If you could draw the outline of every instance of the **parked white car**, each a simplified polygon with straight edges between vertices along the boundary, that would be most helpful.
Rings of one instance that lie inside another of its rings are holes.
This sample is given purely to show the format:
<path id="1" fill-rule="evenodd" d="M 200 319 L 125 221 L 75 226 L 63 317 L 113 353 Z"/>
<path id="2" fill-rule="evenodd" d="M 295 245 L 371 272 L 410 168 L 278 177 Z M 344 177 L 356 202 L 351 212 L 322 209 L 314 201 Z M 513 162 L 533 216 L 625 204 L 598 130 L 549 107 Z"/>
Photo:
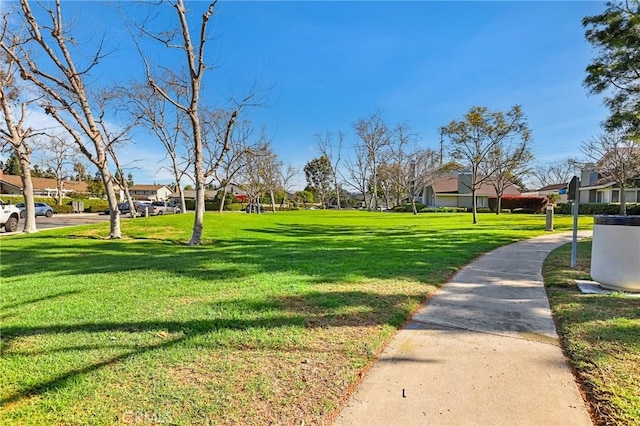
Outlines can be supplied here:
<path id="1" fill-rule="evenodd" d="M 6 204 L 0 199 L 0 227 L 4 227 L 5 232 L 15 232 L 17 229 L 18 223 L 20 216 L 20 210 L 14 205 Z"/>
<path id="2" fill-rule="evenodd" d="M 155 201 L 148 205 L 142 205 L 138 207 L 138 213 L 143 216 L 145 215 L 148 209 L 148 216 L 157 215 L 172 214 L 176 214 L 181 213 L 180 207 L 175 204 L 171 202 L 163 201 Z"/>

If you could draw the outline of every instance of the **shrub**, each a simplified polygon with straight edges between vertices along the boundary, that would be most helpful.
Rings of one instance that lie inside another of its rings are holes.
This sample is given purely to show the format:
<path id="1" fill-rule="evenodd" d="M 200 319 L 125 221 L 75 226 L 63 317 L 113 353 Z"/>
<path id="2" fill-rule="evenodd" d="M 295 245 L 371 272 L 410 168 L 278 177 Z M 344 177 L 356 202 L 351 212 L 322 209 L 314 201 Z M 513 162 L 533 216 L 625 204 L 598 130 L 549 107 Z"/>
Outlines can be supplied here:
<path id="1" fill-rule="evenodd" d="M 478 213 L 490 213 L 493 211 L 489 208 L 477 208 L 476 211 Z"/>
<path id="2" fill-rule="evenodd" d="M 620 203 L 605 204 L 599 203 L 584 203 L 579 205 L 579 215 L 597 215 L 601 214 L 608 215 L 615 215 L 619 214 Z M 569 215 L 572 214 L 572 203 L 562 203 L 564 204 L 559 204 L 556 213 Z M 627 203 L 627 215 L 640 215 L 640 203 Z"/>
<path id="3" fill-rule="evenodd" d="M 73 213 L 73 209 L 72 206 L 68 205 L 53 205 L 52 207 L 54 211 L 54 213 L 58 214 L 63 213 Z"/>
<path id="4" fill-rule="evenodd" d="M 225 211 L 240 211 L 244 210 L 244 204 L 240 203 L 231 203 L 225 205 L 224 208 Z"/>
<path id="5" fill-rule="evenodd" d="M 546 205 L 547 201 L 547 197 L 519 196 L 503 196 L 501 200 L 501 209 L 508 209 L 512 210 L 517 209 L 529 209 L 535 211 L 533 212 L 543 209 Z M 490 200 L 490 205 L 495 211 L 495 200 Z"/>
<path id="6" fill-rule="evenodd" d="M 533 214 L 537 211 L 536 210 L 529 208 L 517 208 L 510 211 L 514 214 Z"/>
<path id="7" fill-rule="evenodd" d="M 395 206 L 389 211 L 398 212 L 413 212 L 413 208 L 411 203 L 407 203 L 407 204 Z M 419 212 L 428 206 L 424 204 L 416 202 L 415 204 L 416 206 L 416 210 Z"/>

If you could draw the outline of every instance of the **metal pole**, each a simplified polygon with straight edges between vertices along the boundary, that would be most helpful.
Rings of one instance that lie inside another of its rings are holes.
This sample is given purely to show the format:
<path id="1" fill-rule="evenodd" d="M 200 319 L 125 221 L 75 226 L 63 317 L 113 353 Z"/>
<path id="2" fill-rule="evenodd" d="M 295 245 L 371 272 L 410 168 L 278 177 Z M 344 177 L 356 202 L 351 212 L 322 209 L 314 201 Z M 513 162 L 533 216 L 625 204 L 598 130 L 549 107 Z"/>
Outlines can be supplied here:
<path id="1" fill-rule="evenodd" d="M 572 241 L 571 264 L 571 268 L 575 268 L 577 263 L 577 235 L 578 221 L 579 203 L 578 198 L 579 200 L 579 193 L 577 193 L 572 205 L 573 211 L 573 237 Z"/>

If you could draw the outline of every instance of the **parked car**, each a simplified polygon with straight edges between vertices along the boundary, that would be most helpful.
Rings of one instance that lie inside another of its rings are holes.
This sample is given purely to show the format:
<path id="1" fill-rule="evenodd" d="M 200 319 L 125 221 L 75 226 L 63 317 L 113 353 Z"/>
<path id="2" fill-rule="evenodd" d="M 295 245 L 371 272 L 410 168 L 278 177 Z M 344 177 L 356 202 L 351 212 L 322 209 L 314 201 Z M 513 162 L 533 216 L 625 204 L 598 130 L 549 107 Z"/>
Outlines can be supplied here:
<path id="1" fill-rule="evenodd" d="M 4 227 L 5 232 L 15 232 L 17 229 L 19 219 L 20 211 L 16 206 L 10 204 L 6 204 L 0 199 L 0 227 Z"/>
<path id="2" fill-rule="evenodd" d="M 118 210 L 119 210 L 121 214 L 129 214 L 131 209 L 130 208 L 128 202 L 118 203 Z M 138 213 L 139 212 L 139 208 L 146 205 L 151 205 L 151 203 L 149 202 L 138 201 L 134 201 L 135 209 Z M 110 214 L 110 208 L 108 208 L 104 210 L 104 214 Z"/>
<path id="3" fill-rule="evenodd" d="M 154 201 L 150 205 L 146 205 L 140 206 L 137 210 L 140 215 L 145 215 L 147 208 L 149 216 L 153 215 L 176 214 L 182 213 L 180 207 L 175 204 L 171 202 L 163 201 Z"/>
<path id="4" fill-rule="evenodd" d="M 52 207 L 45 203 L 39 202 L 35 203 L 35 216 L 45 216 L 48 218 L 52 217 L 54 211 Z M 26 216 L 26 203 L 19 203 L 15 205 L 20 211 L 20 217 L 23 218 Z"/>

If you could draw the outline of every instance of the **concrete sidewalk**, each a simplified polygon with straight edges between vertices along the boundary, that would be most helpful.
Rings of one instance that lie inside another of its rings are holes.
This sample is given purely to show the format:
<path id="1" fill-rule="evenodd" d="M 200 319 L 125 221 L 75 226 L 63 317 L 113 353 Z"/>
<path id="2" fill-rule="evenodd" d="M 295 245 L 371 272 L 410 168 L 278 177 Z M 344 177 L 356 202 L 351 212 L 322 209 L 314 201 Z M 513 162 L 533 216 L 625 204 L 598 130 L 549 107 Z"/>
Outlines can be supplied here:
<path id="1" fill-rule="evenodd" d="M 393 339 L 363 381 L 337 420 L 336 425 L 592 425 L 591 419 L 558 342 L 541 275 L 542 263 L 550 251 L 571 240 L 571 234 L 552 234 L 509 245 L 490 252 L 465 267 L 431 299 Z M 581 232 L 581 237 L 589 236 L 591 232 Z"/>

